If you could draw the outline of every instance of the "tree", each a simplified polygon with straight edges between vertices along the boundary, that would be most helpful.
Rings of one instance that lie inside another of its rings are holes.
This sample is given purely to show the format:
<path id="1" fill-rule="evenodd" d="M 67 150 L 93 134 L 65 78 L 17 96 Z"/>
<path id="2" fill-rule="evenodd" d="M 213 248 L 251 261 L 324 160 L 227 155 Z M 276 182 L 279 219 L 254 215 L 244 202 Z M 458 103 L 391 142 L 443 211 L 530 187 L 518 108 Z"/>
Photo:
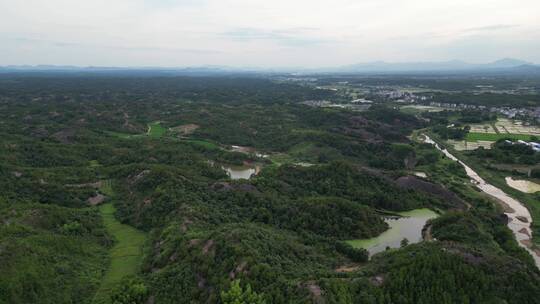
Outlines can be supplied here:
<path id="1" fill-rule="evenodd" d="M 407 238 L 403 238 L 401 241 L 400 245 L 401 247 L 405 247 L 409 244 L 409 240 Z"/>
<path id="2" fill-rule="evenodd" d="M 111 297 L 111 302 L 114 304 L 141 304 L 145 303 L 148 296 L 148 289 L 145 285 L 140 279 L 136 278 L 127 278 L 129 279 L 124 279 L 112 294 Z"/>
<path id="3" fill-rule="evenodd" d="M 265 304 L 263 295 L 257 293 L 252 290 L 249 284 L 246 285 L 245 290 L 240 286 L 240 280 L 236 280 L 231 283 L 231 288 L 227 291 L 221 291 L 221 299 L 223 304 Z"/>

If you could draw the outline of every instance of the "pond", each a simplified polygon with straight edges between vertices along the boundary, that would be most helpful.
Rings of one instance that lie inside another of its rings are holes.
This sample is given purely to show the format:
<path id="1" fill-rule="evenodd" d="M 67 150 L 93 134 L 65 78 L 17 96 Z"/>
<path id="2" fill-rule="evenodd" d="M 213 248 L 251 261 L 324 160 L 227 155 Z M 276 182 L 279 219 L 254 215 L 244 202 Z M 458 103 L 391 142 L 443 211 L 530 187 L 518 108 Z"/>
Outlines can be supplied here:
<path id="1" fill-rule="evenodd" d="M 257 165 L 225 165 L 221 167 L 226 171 L 230 178 L 234 180 L 243 179 L 249 179 L 254 175 L 258 174 L 260 172 L 261 166 Z"/>
<path id="2" fill-rule="evenodd" d="M 363 248 L 368 251 L 370 256 L 380 252 L 385 251 L 387 247 L 394 248 L 399 248 L 403 239 L 406 238 L 409 242 L 409 244 L 421 242 L 422 238 L 422 230 L 428 220 L 438 217 L 438 214 L 430 209 L 425 208 L 404 212 L 397 213 L 402 217 L 389 217 L 385 219 L 390 228 L 375 238 L 347 241 L 351 246 L 358 248 Z"/>

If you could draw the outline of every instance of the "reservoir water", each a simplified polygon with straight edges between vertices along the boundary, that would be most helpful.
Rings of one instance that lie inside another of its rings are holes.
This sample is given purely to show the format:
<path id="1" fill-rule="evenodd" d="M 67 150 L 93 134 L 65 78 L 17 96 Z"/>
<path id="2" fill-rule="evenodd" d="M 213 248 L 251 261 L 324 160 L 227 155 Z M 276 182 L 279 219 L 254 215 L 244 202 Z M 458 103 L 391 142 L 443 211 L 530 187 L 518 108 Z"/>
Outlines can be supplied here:
<path id="1" fill-rule="evenodd" d="M 250 179 L 254 174 L 258 174 L 261 168 L 260 166 L 256 165 L 228 165 L 222 167 L 227 173 L 231 179 L 235 180 L 242 179 Z"/>
<path id="2" fill-rule="evenodd" d="M 409 242 L 409 244 L 421 242 L 422 238 L 422 230 L 428 220 L 438 217 L 438 214 L 429 209 L 418 209 L 410 211 L 397 213 L 402 217 L 389 217 L 384 220 L 389 225 L 389 229 L 378 236 L 370 239 L 353 240 L 346 242 L 354 247 L 359 248 L 363 248 L 368 251 L 370 256 L 380 252 L 385 251 L 387 247 L 394 248 L 399 248 L 403 239 L 406 238 Z"/>

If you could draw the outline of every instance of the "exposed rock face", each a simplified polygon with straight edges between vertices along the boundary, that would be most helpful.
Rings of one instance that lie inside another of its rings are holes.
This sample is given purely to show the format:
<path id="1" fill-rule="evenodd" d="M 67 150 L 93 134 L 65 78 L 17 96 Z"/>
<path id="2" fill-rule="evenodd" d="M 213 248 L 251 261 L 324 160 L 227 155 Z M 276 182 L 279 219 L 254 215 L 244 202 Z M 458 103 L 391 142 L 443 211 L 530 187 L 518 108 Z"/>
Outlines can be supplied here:
<path id="1" fill-rule="evenodd" d="M 320 286 L 315 283 L 316 282 L 310 281 L 305 283 L 305 287 L 309 292 L 311 295 L 313 303 L 320 304 L 322 304 L 326 302 L 323 296 L 323 292 Z"/>
<path id="2" fill-rule="evenodd" d="M 99 193 L 95 196 L 91 197 L 87 200 L 90 205 L 95 206 L 101 204 L 104 200 L 105 202 L 106 196 L 103 195 Z"/>
<path id="3" fill-rule="evenodd" d="M 384 276 L 382 275 L 378 275 L 370 278 L 370 282 L 375 286 L 379 287 L 380 286 L 384 283 Z"/>
<path id="4" fill-rule="evenodd" d="M 238 265 L 229 273 L 229 277 L 232 279 L 235 279 L 237 275 L 241 273 L 245 273 L 246 268 L 247 266 L 247 262 L 243 261 Z"/>
<path id="5" fill-rule="evenodd" d="M 452 192 L 439 185 L 425 181 L 414 176 L 404 176 L 396 179 L 396 184 L 400 187 L 406 189 L 412 189 L 432 195 L 441 199 L 449 203 L 456 208 L 463 209 L 467 204 L 455 194 Z"/>
<path id="6" fill-rule="evenodd" d="M 217 191 L 231 191 L 252 192 L 259 192 L 258 189 L 254 186 L 250 184 L 234 184 L 227 182 L 217 182 L 211 186 L 211 189 Z"/>
<path id="7" fill-rule="evenodd" d="M 130 176 L 128 179 L 131 185 L 136 183 L 151 172 L 150 170 L 143 170 L 138 174 L 134 176 Z"/>
<path id="8" fill-rule="evenodd" d="M 200 126 L 196 124 L 185 124 L 187 125 L 182 125 L 172 128 L 173 130 L 178 132 L 180 135 L 185 136 L 189 135 L 196 131 Z"/>
<path id="9" fill-rule="evenodd" d="M 64 130 L 57 132 L 50 136 L 53 138 L 63 144 L 68 144 L 72 143 L 75 136 L 75 131 L 73 130 Z"/>
<path id="10" fill-rule="evenodd" d="M 64 185 L 67 187 L 74 188 L 82 188 L 86 187 L 95 188 L 95 189 L 100 188 L 103 184 L 103 182 L 102 181 L 98 181 L 96 182 L 91 183 L 73 184 L 68 184 Z"/>
<path id="11" fill-rule="evenodd" d="M 406 168 L 407 169 L 411 170 L 415 168 L 418 162 L 418 161 L 415 154 L 413 152 L 404 159 L 404 164 Z"/>
<path id="12" fill-rule="evenodd" d="M 209 251 L 213 249 L 214 245 L 214 240 L 210 239 L 205 244 L 202 249 L 202 253 L 205 255 L 209 253 Z"/>

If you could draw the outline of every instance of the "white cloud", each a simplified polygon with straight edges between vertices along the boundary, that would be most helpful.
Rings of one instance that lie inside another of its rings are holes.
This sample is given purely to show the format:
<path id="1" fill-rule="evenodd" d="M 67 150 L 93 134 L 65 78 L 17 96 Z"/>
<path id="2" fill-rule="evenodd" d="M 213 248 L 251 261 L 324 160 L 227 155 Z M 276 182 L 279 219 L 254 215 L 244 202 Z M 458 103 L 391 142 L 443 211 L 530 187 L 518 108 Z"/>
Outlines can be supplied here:
<path id="1" fill-rule="evenodd" d="M 536 62 L 540 61 L 538 42 L 540 38 L 540 2 L 533 0 L 326 0 L 115 0 L 0 0 L 0 64 L 75 64 L 79 65 L 174 66 L 209 64 L 277 66 L 294 65 L 335 65 L 376 60 L 405 61 L 458 59 L 477 61 L 487 61 L 505 57 L 517 57 Z"/>

